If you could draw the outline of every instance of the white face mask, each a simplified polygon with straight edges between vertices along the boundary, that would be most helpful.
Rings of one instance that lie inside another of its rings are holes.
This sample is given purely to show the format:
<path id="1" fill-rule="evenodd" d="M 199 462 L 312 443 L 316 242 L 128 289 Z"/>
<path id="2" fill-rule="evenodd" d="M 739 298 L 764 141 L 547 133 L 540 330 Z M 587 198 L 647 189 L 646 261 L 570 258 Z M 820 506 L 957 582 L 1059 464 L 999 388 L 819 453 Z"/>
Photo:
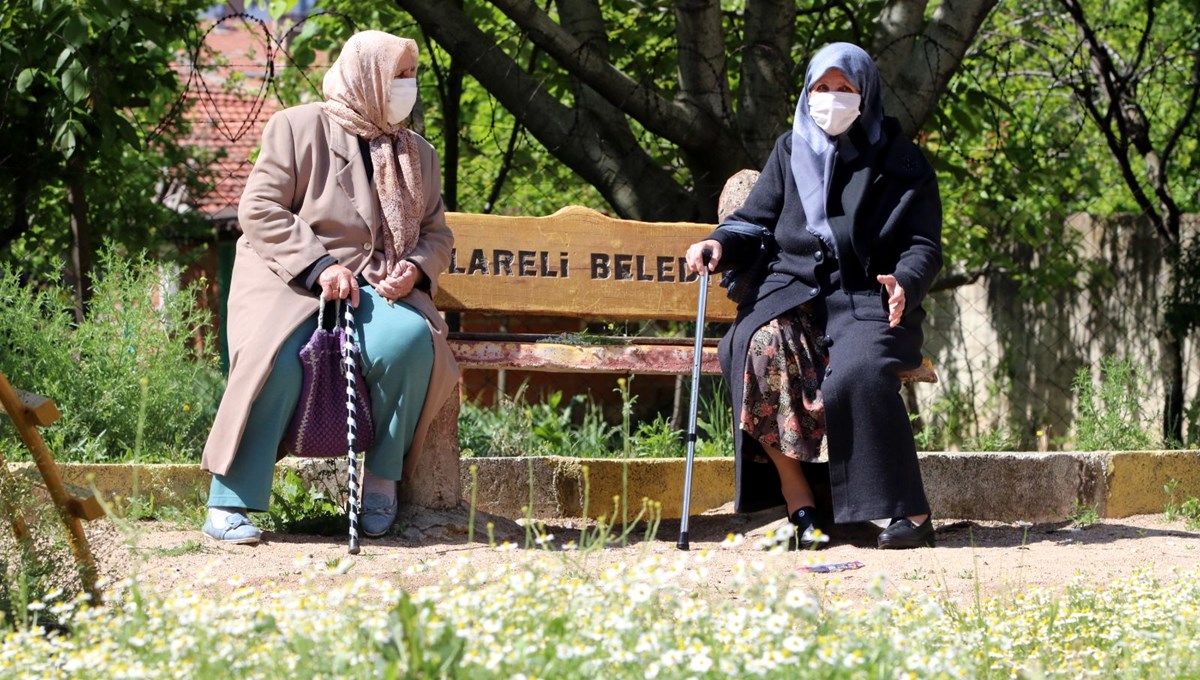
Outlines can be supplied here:
<path id="1" fill-rule="evenodd" d="M 818 92 L 809 94 L 808 103 L 809 111 L 813 120 L 826 134 L 835 137 L 848 130 L 860 114 L 861 95 L 845 92 Z"/>
<path id="2" fill-rule="evenodd" d="M 398 78 L 393 80 L 389 92 L 387 121 L 391 125 L 396 125 L 408 118 L 415 104 L 417 96 L 417 82 L 415 78 Z"/>

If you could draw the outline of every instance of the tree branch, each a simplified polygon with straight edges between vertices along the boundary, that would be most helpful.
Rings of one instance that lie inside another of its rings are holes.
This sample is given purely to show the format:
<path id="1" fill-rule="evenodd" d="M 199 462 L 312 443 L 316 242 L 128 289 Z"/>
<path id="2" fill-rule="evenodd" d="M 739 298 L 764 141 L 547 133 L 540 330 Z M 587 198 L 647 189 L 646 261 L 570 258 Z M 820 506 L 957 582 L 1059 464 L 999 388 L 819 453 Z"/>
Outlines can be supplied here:
<path id="1" fill-rule="evenodd" d="M 929 0 L 889 0 L 879 16 L 872 42 L 872 52 L 882 71 L 893 65 L 899 65 L 907 62 L 910 56 L 917 37 L 920 33 L 925 21 L 925 10 Z"/>
<path id="2" fill-rule="evenodd" d="M 1151 218 L 1156 230 L 1166 243 L 1177 243 L 1178 236 L 1163 215 L 1164 210 L 1172 223 L 1176 223 L 1179 210 L 1166 185 L 1162 162 L 1150 140 L 1148 124 L 1143 113 L 1131 94 L 1134 90 L 1111 58 L 1111 52 L 1088 21 L 1078 0 L 1059 0 L 1083 37 L 1091 56 L 1092 69 L 1102 84 L 1102 90 L 1109 101 L 1109 114 L 1102 118 L 1090 97 L 1076 91 L 1086 109 L 1097 122 L 1121 170 L 1122 176 L 1139 206 Z M 1141 185 L 1129 159 L 1130 145 L 1146 162 L 1148 179 L 1160 204 L 1156 207 Z M 1111 123 L 1103 124 L 1103 118 L 1115 119 L 1117 130 L 1113 132 Z"/>
<path id="3" fill-rule="evenodd" d="M 990 275 L 993 271 L 991 267 L 985 267 L 964 271 L 943 271 L 934 281 L 930 287 L 929 293 L 954 289 L 975 283 L 980 278 L 986 275 Z"/>
<path id="4" fill-rule="evenodd" d="M 583 109 L 570 109 L 550 94 L 541 81 L 528 74 L 462 11 L 440 0 L 396 0 L 441 46 L 512 113 L 516 119 L 553 154 L 600 191 L 621 216 L 647 220 L 688 220 L 695 216 L 694 200 L 661 165 L 649 161 L 645 154 L 619 153 L 610 146 L 604 133 Z"/>
<path id="5" fill-rule="evenodd" d="M 743 143 L 752 163 L 759 168 L 766 161 L 777 137 L 787 128 L 792 110 L 792 74 L 793 62 L 790 54 L 792 29 L 796 19 L 796 3 L 791 0 L 749 0 L 746 6 L 738 99 L 738 124 Z"/>
<path id="6" fill-rule="evenodd" d="M 720 4 L 717 0 L 679 0 L 675 5 L 676 29 L 680 88 L 683 98 L 722 124 L 727 126 L 732 120 L 732 111 L 722 27 Z"/>
<path id="7" fill-rule="evenodd" d="M 1136 73 L 1140 68 L 1151 34 L 1156 15 L 1156 0 L 1147 0 L 1147 13 L 1145 25 L 1137 46 L 1134 59 L 1129 69 L 1130 74 Z"/>
<path id="8" fill-rule="evenodd" d="M 723 132 L 716 123 L 688 101 L 672 102 L 619 70 L 601 56 L 568 33 L 530 0 L 490 0 L 532 40 L 574 76 L 579 78 L 627 114 L 637 120 L 649 131 L 685 148 L 703 149 L 717 143 Z M 397 0 L 402 7 L 412 4 L 417 0 Z"/>
<path id="9" fill-rule="evenodd" d="M 1193 63 L 1190 94 L 1183 113 L 1169 137 L 1162 153 L 1164 173 L 1173 153 L 1174 149 L 1193 120 L 1197 113 L 1198 105 L 1200 105 L 1200 49 L 1195 49 L 1193 53 Z"/>
<path id="10" fill-rule="evenodd" d="M 890 59 L 881 63 L 881 72 L 884 76 L 884 108 L 889 114 L 898 118 L 905 134 L 911 136 L 916 134 L 936 108 L 937 102 L 960 63 L 983 21 L 999 0 L 942 0 L 908 58 L 892 67 Z"/>

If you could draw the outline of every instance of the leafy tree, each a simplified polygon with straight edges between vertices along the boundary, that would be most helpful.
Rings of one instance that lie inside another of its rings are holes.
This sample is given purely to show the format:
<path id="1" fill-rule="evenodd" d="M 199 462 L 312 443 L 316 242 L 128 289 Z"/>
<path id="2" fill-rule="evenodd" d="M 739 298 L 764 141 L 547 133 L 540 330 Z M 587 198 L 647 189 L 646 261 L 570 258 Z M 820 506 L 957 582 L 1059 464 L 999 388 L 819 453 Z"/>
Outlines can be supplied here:
<path id="1" fill-rule="evenodd" d="M 43 254 L 69 242 L 77 318 L 81 318 L 90 293 L 93 243 L 98 237 L 113 236 L 144 243 L 151 225 L 161 225 L 157 238 L 173 235 L 172 230 L 197 224 L 162 205 L 165 188 L 175 181 L 192 182 L 185 152 L 158 133 L 158 124 L 168 117 L 178 96 L 178 80 L 172 65 L 179 47 L 208 3 L 201 0 L 166 0 L 154 3 L 133 3 L 122 0 L 86 0 L 55 2 L 0 2 L 0 77 L 4 78 L 0 122 L 0 243 L 11 256 L 42 256 L 32 264 L 52 268 L 54 259 Z M 31 263 L 21 260 L 22 271 Z"/>
<path id="2" fill-rule="evenodd" d="M 986 79 L 1009 118 L 1003 146 L 1011 153 L 1011 140 L 1032 139 L 1040 164 L 1029 157 L 999 164 L 1002 168 L 1017 169 L 1036 167 L 1056 174 L 1036 179 L 1037 184 L 1007 205 L 1010 214 L 1035 215 L 1050 207 L 1059 217 L 1029 231 L 1053 242 L 1072 245 L 1057 232 L 1067 212 L 1081 210 L 1103 214 L 1121 211 L 1138 213 L 1153 227 L 1169 275 L 1160 299 L 1160 309 L 1147 309 L 1159 329 L 1157 355 L 1167 393 L 1162 423 L 1164 441 L 1182 442 L 1184 396 L 1183 347 L 1188 334 L 1200 324 L 1200 302 L 1195 292 L 1200 286 L 1200 250 L 1182 234 L 1182 215 L 1200 208 L 1200 144 L 1200 9 L 1193 1 L 1125 0 L 1116 3 L 1093 0 L 1041 0 L 995 14 L 995 32 L 984 35 L 990 55 L 975 73 Z M 1038 238 L 1001 237 L 1010 243 L 1034 243 Z M 1077 262 L 1064 268 L 1066 272 L 1081 272 Z M 979 181 L 975 187 L 984 192 L 989 184 Z"/>
<path id="3" fill-rule="evenodd" d="M 619 215 L 648 220 L 714 220 L 717 196 L 726 178 L 741 167 L 761 167 L 776 137 L 789 125 L 796 87 L 806 58 L 823 43 L 844 38 L 865 45 L 878 56 L 888 88 L 884 103 L 912 135 L 927 121 L 971 40 L 995 0 L 976 0 L 930 7 L 926 0 L 873 2 L 851 8 L 838 2 L 802 9 L 785 0 L 748 0 L 723 4 L 713 0 L 692 2 L 561 0 L 541 6 L 526 0 L 458 1 L 396 0 L 395 6 L 417 23 L 425 36 L 450 56 L 435 65 L 442 111 L 452 130 L 471 88 L 462 84 L 463 71 L 516 118 L 517 134 L 532 134 L 546 151 L 597 190 Z M 408 25 L 404 15 L 379 8 L 377 27 Z M 349 15 L 363 12 L 347 0 L 331 0 L 322 7 Z"/>

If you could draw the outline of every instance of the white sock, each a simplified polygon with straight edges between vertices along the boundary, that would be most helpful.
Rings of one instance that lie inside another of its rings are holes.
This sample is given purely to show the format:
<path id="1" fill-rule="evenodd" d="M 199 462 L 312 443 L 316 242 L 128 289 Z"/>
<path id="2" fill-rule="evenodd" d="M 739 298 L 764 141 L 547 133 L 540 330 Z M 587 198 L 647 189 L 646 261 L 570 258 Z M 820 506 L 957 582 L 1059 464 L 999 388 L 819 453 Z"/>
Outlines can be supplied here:
<path id="1" fill-rule="evenodd" d="M 367 470 L 364 472 L 363 485 L 363 494 L 373 493 L 383 495 L 390 499 L 395 498 L 396 494 L 396 481 L 379 477 Z"/>
<path id="2" fill-rule="evenodd" d="M 223 527 L 227 518 L 233 514 L 246 514 L 245 508 L 225 507 L 208 507 L 208 518 L 214 526 Z"/>

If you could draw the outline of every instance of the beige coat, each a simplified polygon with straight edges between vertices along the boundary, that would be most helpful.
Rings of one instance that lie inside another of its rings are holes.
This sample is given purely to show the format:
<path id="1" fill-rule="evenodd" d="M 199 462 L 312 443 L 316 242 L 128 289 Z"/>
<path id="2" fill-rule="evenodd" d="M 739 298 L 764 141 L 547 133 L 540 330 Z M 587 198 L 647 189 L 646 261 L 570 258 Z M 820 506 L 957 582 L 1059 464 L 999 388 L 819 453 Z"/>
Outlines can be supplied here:
<path id="1" fill-rule="evenodd" d="M 343 265 L 374 283 L 383 277 L 384 261 L 380 200 L 369 181 L 356 137 L 328 118 L 317 103 L 290 108 L 273 115 L 264 130 L 261 150 L 241 198 L 238 217 L 244 234 L 238 241 L 230 291 L 227 324 L 230 361 L 228 384 L 203 453 L 201 468 L 216 474 L 226 474 L 233 460 L 252 404 L 266 382 L 282 343 L 317 309 L 317 296 L 290 281 L 327 252 Z M 437 156 L 431 145 L 421 139 L 420 146 L 425 212 L 416 249 L 410 256 L 430 280 L 430 294 L 415 290 L 402 300 L 424 314 L 433 337 L 434 362 L 424 408 L 405 462 L 405 476 L 419 465 L 425 436 L 432 420 L 451 393 L 460 373 L 446 341 L 447 327 L 432 302 L 439 274 L 448 267 L 453 236 L 445 222 Z"/>

